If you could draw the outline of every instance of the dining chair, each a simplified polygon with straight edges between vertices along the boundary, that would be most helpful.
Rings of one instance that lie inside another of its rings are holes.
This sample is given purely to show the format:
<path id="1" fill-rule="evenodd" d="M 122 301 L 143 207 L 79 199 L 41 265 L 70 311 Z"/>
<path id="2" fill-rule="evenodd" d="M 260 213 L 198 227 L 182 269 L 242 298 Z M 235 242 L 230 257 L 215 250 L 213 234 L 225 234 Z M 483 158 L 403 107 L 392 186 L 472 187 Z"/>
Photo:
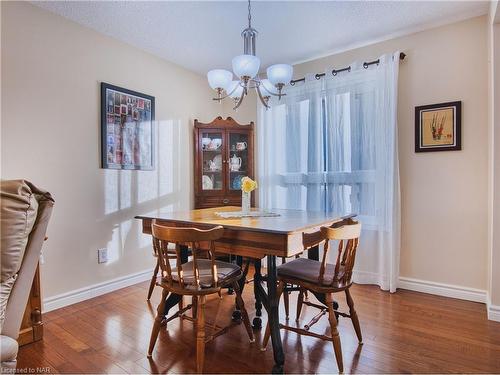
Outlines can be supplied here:
<path id="1" fill-rule="evenodd" d="M 285 319 L 288 320 L 289 318 L 289 301 L 291 292 L 300 290 L 300 288 L 294 285 L 285 284 L 283 288 L 283 296 L 285 311 Z M 282 257 L 282 264 L 284 264 L 288 261 L 286 257 Z M 302 253 L 300 254 L 295 255 L 295 259 L 300 258 L 300 257 Z M 307 297 L 307 290 L 306 292 L 306 299 Z M 304 298 L 304 296 L 301 297 Z"/>
<path id="2" fill-rule="evenodd" d="M 247 312 L 245 308 L 238 282 L 243 275 L 241 268 L 234 264 L 216 260 L 214 249 L 214 241 L 222 237 L 224 230 L 221 225 L 207 230 L 202 230 L 194 228 L 178 228 L 162 226 L 153 221 L 152 225 L 153 245 L 158 256 L 159 268 L 161 272 L 161 278 L 157 285 L 163 288 L 162 295 L 152 330 L 148 352 L 148 357 L 151 357 L 161 326 L 178 317 L 189 320 L 194 321 L 196 325 L 196 366 L 198 374 L 203 371 L 205 344 L 228 331 L 230 327 L 239 323 L 234 322 L 229 326 L 222 328 L 214 324 L 205 323 L 205 305 L 207 296 L 213 294 L 220 294 L 221 288 L 232 287 L 236 295 L 236 299 L 250 342 L 254 342 L 254 337 Z M 173 293 L 183 296 L 192 296 L 192 303 L 180 309 L 170 317 L 165 318 L 164 313 L 165 302 L 169 293 Z M 181 260 L 181 248 L 185 245 L 190 245 L 193 260 L 183 264 Z M 205 325 L 212 327 L 213 331 L 207 338 L 205 332 Z M 169 251 L 168 244 L 175 244 L 175 251 Z M 208 251 L 208 259 L 204 259 L 199 256 Z M 184 314 L 192 308 L 192 318 Z M 174 267 L 170 264 L 171 260 L 175 263 Z"/>
<path id="3" fill-rule="evenodd" d="M 150 281 L 147 297 L 148 302 L 151 298 L 154 288 L 156 285 L 159 271 L 160 267 L 160 264 L 157 252 L 156 253 L 156 248 L 154 245 L 154 239 L 153 242 L 153 255 L 156 259 L 156 262 L 152 277 Z M 171 253 L 175 253 L 175 245 L 173 244 L 168 244 L 168 251 Z"/>
<path id="4" fill-rule="evenodd" d="M 304 292 L 309 289 L 323 305 L 310 302 L 307 305 L 320 309 L 319 313 L 313 317 L 309 323 L 302 328 L 280 324 L 280 328 L 301 334 L 318 338 L 323 340 L 332 341 L 339 372 L 343 373 L 343 362 L 340 338 L 337 327 L 338 323 L 337 317 L 341 316 L 351 318 L 359 343 L 362 344 L 362 336 L 358 317 L 354 307 L 354 303 L 349 290 L 352 284 L 352 273 L 362 225 L 350 218 L 344 220 L 329 227 L 322 227 L 318 232 L 303 235 L 303 241 L 305 246 L 312 243 L 324 242 L 324 250 L 321 262 L 305 258 L 299 258 L 278 267 L 278 295 L 280 296 L 286 284 L 298 285 L 300 289 L 297 311 L 298 319 L 302 307 Z M 328 313 L 331 336 L 323 335 L 311 332 L 310 328 Z M 349 308 L 349 313 L 340 312 L 334 308 L 333 293 L 344 292 L 346 296 L 346 301 Z M 331 241 L 338 241 L 338 250 L 335 264 L 328 264 L 326 260 Z M 261 350 L 265 350 L 270 337 L 270 327 L 268 323 Z"/>
<path id="5" fill-rule="evenodd" d="M 157 258 L 156 261 L 156 263 L 150 283 L 147 296 L 147 301 L 149 301 L 152 295 L 154 288 L 156 285 L 159 270 L 159 266 L 158 255 L 155 253 L 153 253 L 153 256 Z"/>

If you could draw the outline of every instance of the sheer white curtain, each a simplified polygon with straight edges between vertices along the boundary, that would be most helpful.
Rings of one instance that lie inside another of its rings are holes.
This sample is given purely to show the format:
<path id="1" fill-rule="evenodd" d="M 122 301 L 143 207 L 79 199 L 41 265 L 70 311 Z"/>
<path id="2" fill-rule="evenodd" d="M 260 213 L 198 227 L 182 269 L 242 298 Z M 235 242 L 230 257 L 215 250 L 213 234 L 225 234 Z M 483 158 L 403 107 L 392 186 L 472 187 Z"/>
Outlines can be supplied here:
<path id="1" fill-rule="evenodd" d="M 259 159 L 259 206 L 266 208 L 288 208 L 324 211 L 342 215 L 353 212 L 358 214 L 364 228 L 357 256 L 354 280 L 360 283 L 378 284 L 384 290 L 396 291 L 399 272 L 400 225 L 400 202 L 397 139 L 397 92 L 399 57 L 398 53 L 381 56 L 379 65 L 364 69 L 360 64 L 352 63 L 350 72 L 339 73 L 336 77 L 329 74 L 317 81 L 313 75 L 306 76 L 306 82 L 287 88 L 287 96 L 280 101 L 273 100 L 271 109 L 259 108 L 258 135 Z"/>

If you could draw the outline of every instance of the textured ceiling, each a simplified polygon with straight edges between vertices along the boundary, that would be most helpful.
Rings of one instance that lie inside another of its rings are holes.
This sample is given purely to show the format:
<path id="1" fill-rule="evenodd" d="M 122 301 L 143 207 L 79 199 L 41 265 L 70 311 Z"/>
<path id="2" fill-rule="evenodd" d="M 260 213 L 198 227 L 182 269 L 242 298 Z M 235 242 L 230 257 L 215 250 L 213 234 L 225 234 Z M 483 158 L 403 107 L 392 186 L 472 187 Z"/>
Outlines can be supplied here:
<path id="1" fill-rule="evenodd" d="M 276 63 L 295 63 L 378 40 L 487 13 L 490 3 L 483 1 L 252 1 L 252 24 L 259 32 L 257 43 L 257 54 L 261 59 L 263 67 Z M 213 68 L 230 68 L 232 57 L 242 53 L 242 41 L 240 33 L 247 23 L 247 4 L 243 1 L 156 1 L 146 2 L 132 1 L 128 2 L 106 1 L 51 1 L 32 3 L 107 35 L 123 41 L 165 59 L 202 74 Z"/>

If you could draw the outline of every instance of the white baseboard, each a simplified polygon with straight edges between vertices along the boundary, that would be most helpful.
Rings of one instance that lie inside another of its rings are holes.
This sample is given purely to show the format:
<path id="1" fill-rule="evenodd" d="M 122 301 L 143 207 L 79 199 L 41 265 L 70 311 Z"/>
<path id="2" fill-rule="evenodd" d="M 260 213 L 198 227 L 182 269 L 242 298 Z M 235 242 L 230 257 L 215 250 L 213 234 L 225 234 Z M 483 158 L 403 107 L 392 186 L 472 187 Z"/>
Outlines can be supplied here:
<path id="1" fill-rule="evenodd" d="M 492 305 L 492 304 L 488 302 L 487 308 L 488 312 L 488 319 L 493 321 L 500 322 L 500 306 Z"/>
<path id="2" fill-rule="evenodd" d="M 484 290 L 477 289 L 454 285 L 427 281 L 404 277 L 399 277 L 399 284 L 398 288 L 421 292 L 431 294 L 476 302 L 487 303 L 487 292 Z M 500 309 L 499 311 L 496 313 L 500 313 Z"/>
<path id="3" fill-rule="evenodd" d="M 126 287 L 145 281 L 150 280 L 152 276 L 152 269 L 140 272 L 99 283 L 83 288 L 43 299 L 43 311 L 47 312 L 73 304 L 89 299 Z"/>

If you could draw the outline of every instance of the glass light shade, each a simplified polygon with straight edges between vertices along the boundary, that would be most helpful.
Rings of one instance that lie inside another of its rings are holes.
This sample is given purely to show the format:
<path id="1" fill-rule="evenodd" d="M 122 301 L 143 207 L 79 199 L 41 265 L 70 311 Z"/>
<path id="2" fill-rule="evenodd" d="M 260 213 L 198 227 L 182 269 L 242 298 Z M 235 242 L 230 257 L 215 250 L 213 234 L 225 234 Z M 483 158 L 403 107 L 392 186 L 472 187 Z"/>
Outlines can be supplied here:
<path id="1" fill-rule="evenodd" d="M 291 65 L 283 64 L 277 64 L 271 66 L 267 68 L 267 76 L 270 82 L 275 86 L 279 84 L 288 84 L 291 80 L 293 73 L 293 68 Z"/>
<path id="2" fill-rule="evenodd" d="M 234 57 L 232 61 L 232 65 L 233 71 L 237 77 L 241 78 L 245 76 L 247 77 L 254 78 L 258 72 L 260 67 L 260 60 L 258 57 L 251 55 L 240 55 L 235 57 Z"/>
<path id="3" fill-rule="evenodd" d="M 266 93 L 273 94 L 277 94 L 277 91 L 274 85 L 267 79 L 263 79 L 259 82 L 261 82 L 261 86 L 265 89 L 264 90 L 263 94 L 265 95 Z"/>
<path id="4" fill-rule="evenodd" d="M 209 84 L 212 89 L 227 89 L 231 83 L 233 76 L 232 72 L 226 70 L 220 69 L 215 69 L 208 72 L 207 76 Z"/>
<path id="5" fill-rule="evenodd" d="M 227 90 L 229 96 L 234 99 L 235 98 L 240 98 L 243 93 L 243 87 L 241 86 L 239 81 L 232 81 L 229 86 Z M 234 89 L 234 93 L 233 91 Z"/>

